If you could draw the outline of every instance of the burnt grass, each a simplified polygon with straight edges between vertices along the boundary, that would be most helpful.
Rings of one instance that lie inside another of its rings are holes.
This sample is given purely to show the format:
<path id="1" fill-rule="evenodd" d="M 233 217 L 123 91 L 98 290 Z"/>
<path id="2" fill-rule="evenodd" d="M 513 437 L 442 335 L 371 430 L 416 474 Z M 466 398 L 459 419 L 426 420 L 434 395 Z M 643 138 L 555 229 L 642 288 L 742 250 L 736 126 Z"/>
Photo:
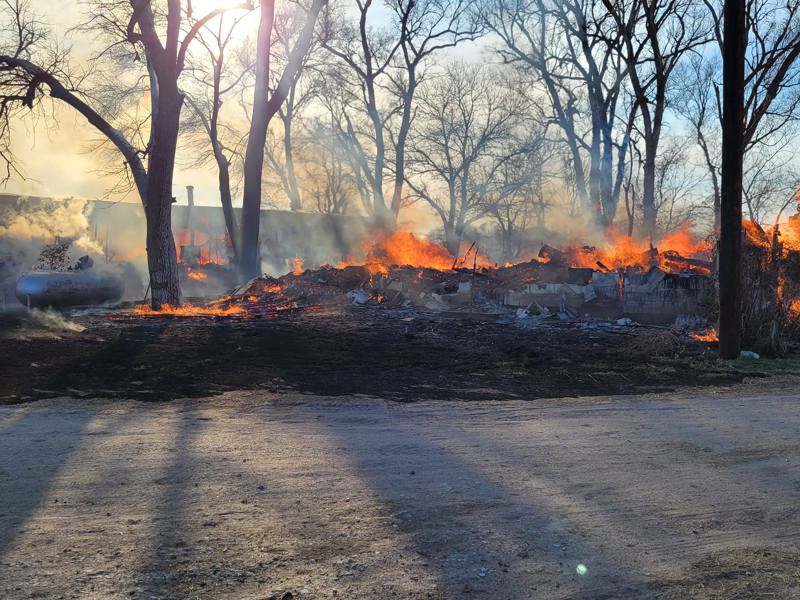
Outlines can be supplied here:
<path id="1" fill-rule="evenodd" d="M 157 401 L 188 397 L 209 397 L 231 390 L 294 391 L 326 396 L 365 395 L 400 401 L 436 399 L 487 400 L 550 398 L 661 392 L 683 387 L 731 384 L 756 375 L 719 363 L 710 347 L 686 339 L 682 340 L 669 331 L 638 328 L 587 329 L 566 323 L 526 330 L 509 324 L 447 318 L 437 315 L 404 316 L 377 310 L 351 309 L 339 314 L 299 314 L 247 321 L 96 315 L 70 318 L 87 328 L 81 332 L 42 330 L 31 324 L 26 316 L 0 317 L 0 405 L 60 396 L 128 398 Z"/>

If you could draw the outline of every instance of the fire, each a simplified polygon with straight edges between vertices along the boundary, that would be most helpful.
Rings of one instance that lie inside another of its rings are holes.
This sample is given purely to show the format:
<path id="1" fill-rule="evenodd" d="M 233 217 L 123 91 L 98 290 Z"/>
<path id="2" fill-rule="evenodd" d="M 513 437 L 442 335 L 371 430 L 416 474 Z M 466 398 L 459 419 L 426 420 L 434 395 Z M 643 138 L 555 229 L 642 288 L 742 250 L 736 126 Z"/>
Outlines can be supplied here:
<path id="1" fill-rule="evenodd" d="M 304 271 L 303 267 L 304 259 L 300 257 L 295 257 L 292 261 L 293 267 L 292 274 L 296 276 L 302 275 Z"/>
<path id="2" fill-rule="evenodd" d="M 676 252 L 685 257 L 690 257 L 709 254 L 712 249 L 712 244 L 705 240 L 695 241 L 689 225 L 686 225 L 671 233 L 664 236 L 659 244 L 660 249 L 667 251 L 671 251 Z"/>
<path id="3" fill-rule="evenodd" d="M 667 271 L 672 271 L 677 268 L 708 273 L 710 269 L 702 264 L 691 264 L 691 260 L 698 263 L 710 262 L 712 246 L 710 242 L 695 240 L 688 225 L 663 237 L 657 249 L 648 242 L 636 239 L 630 236 L 613 231 L 608 232 L 608 241 L 599 247 L 580 246 L 574 243 L 563 252 L 558 252 L 559 260 L 567 262 L 571 267 L 611 270 L 617 270 L 630 267 L 636 267 L 646 270 L 656 265 Z M 552 262 L 555 257 L 555 249 L 545 246 L 539 257 L 545 262 Z"/>
<path id="4" fill-rule="evenodd" d="M 184 229 L 175 234 L 177 258 L 179 262 L 186 262 L 203 265 L 208 264 L 226 264 L 226 259 L 223 255 L 227 246 L 225 234 L 219 233 L 207 233 L 203 231 Z"/>
<path id="5" fill-rule="evenodd" d="M 475 245 L 462 247 L 458 257 L 451 256 L 445 247 L 429 240 L 419 238 L 412 233 L 400 230 L 391 232 L 383 232 L 366 242 L 363 247 L 364 261 L 354 261 L 350 259 L 339 265 L 341 267 L 353 265 L 364 265 L 374 273 L 388 273 L 388 266 L 410 266 L 447 271 L 460 267 L 492 267 L 496 265 L 491 260 L 479 253 Z"/>
<path id="6" fill-rule="evenodd" d="M 764 247 L 769 247 L 771 238 L 770 231 L 764 228 L 759 224 L 749 220 L 743 220 L 742 224 L 742 228 L 747 237 L 753 244 Z"/>
<path id="7" fill-rule="evenodd" d="M 241 315 L 245 314 L 245 310 L 241 306 L 235 305 L 231 305 L 223 307 L 219 306 L 197 306 L 189 305 L 175 306 L 165 305 L 159 310 L 153 310 L 149 305 L 141 304 L 135 307 L 133 311 L 134 315 L 146 317 L 161 316 L 202 317 L 224 317 Z"/>
<path id="8" fill-rule="evenodd" d="M 187 275 L 191 280 L 198 281 L 204 281 L 208 279 L 208 274 L 190 269 L 189 268 Z"/>
<path id="9" fill-rule="evenodd" d="M 768 273 L 768 278 L 774 277 L 774 296 L 770 300 L 780 302 L 784 310 L 785 326 L 789 326 L 797 333 L 800 322 L 800 284 L 797 277 L 797 255 L 800 251 L 800 211 L 785 221 L 772 226 L 762 226 L 751 221 L 743 221 L 743 229 L 747 237 L 748 244 L 758 250 L 761 262 L 760 269 Z"/>
<path id="10" fill-rule="evenodd" d="M 701 342 L 710 343 L 717 342 L 719 341 L 717 333 L 714 328 L 709 328 L 705 333 L 691 332 L 691 337 L 697 341 Z"/>
<path id="11" fill-rule="evenodd" d="M 781 240 L 786 248 L 792 250 L 800 250 L 800 213 L 789 218 L 786 222 L 781 224 Z"/>

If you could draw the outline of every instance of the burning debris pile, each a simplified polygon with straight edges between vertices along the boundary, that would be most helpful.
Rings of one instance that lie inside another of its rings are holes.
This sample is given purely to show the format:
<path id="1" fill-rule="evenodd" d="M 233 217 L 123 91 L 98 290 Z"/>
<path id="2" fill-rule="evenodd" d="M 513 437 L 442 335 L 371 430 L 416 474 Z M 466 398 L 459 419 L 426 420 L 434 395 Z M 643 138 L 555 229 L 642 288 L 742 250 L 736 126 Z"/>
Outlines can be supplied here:
<path id="1" fill-rule="evenodd" d="M 676 235 L 664 251 L 621 237 L 607 248 L 571 246 L 561 250 L 544 244 L 537 258 L 514 265 L 498 266 L 482 255 L 474 245 L 463 248 L 459 257 L 451 257 L 442 246 L 401 231 L 381 235 L 362 250 L 363 260 L 349 260 L 339 265 L 303 270 L 299 258 L 293 272 L 278 278 L 264 276 L 251 281 L 204 308 L 183 307 L 156 312 L 144 307 L 137 309 L 142 316 L 160 315 L 245 318 L 274 316 L 289 311 L 312 311 L 348 305 L 419 309 L 442 313 L 491 318 L 506 314 L 521 318 L 558 316 L 568 319 L 584 315 L 617 319 L 624 314 L 642 320 L 674 320 L 678 315 L 699 313 L 714 289 L 708 274 L 712 271 L 710 245 L 693 243 L 687 232 Z"/>
<path id="2" fill-rule="evenodd" d="M 743 333 L 745 341 L 758 346 L 761 350 L 773 353 L 783 352 L 782 334 L 788 333 L 792 338 L 800 336 L 800 212 L 786 222 L 772 227 L 764 227 L 749 221 L 744 222 L 745 235 L 743 249 L 743 279 L 746 283 L 743 292 Z"/>
<path id="3" fill-rule="evenodd" d="M 451 257 L 442 246 L 402 231 L 379 235 L 362 250 L 361 259 L 350 259 L 338 265 L 303 270 L 301 258 L 296 259 L 292 273 L 279 277 L 260 276 L 207 306 L 169 308 L 156 312 L 144 306 L 135 310 L 140 316 L 251 318 L 273 317 L 290 312 L 315 312 L 352 306 L 439 313 L 445 316 L 489 320 L 505 318 L 535 323 L 552 318 L 567 320 L 584 318 L 666 324 L 678 321 L 715 322 L 716 291 L 713 244 L 694 240 L 687 229 L 663 238 L 658 248 L 625 236 L 612 236 L 606 246 L 565 245 L 561 249 L 544 243 L 536 257 L 522 263 L 497 266 L 473 246 L 463 247 L 459 257 Z M 800 217 L 780 229 L 768 230 L 746 223 L 746 282 L 745 316 L 748 344 L 755 346 L 758 339 L 777 339 L 788 322 L 800 330 Z M 694 335 L 698 341 L 715 342 L 717 334 L 710 328 Z M 757 346 L 770 352 L 769 344 Z"/>

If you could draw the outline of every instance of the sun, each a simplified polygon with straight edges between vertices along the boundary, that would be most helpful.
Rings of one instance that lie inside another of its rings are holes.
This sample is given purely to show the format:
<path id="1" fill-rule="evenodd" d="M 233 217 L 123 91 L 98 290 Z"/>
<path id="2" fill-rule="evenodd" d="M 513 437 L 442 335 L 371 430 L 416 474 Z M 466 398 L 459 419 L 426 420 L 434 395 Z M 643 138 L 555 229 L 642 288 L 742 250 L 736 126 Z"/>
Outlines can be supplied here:
<path id="1" fill-rule="evenodd" d="M 235 18 L 240 18 L 249 12 L 254 12 L 256 4 L 250 0 L 251 8 L 249 9 L 243 6 L 248 4 L 248 0 L 185 0 L 184 7 L 187 16 L 191 15 L 191 20 L 196 21 L 217 10 L 224 10 L 222 18 L 228 20 Z"/>
<path id="2" fill-rule="evenodd" d="M 205 28 L 216 33 L 220 31 L 225 38 L 232 30 L 232 36 L 236 38 L 246 38 L 254 29 L 251 23 L 257 22 L 257 17 L 252 18 L 257 11 L 242 7 L 248 2 L 244 0 L 185 0 L 184 7 L 186 16 L 190 18 L 190 22 L 194 23 L 220 9 L 226 11 L 212 19 L 206 24 Z"/>

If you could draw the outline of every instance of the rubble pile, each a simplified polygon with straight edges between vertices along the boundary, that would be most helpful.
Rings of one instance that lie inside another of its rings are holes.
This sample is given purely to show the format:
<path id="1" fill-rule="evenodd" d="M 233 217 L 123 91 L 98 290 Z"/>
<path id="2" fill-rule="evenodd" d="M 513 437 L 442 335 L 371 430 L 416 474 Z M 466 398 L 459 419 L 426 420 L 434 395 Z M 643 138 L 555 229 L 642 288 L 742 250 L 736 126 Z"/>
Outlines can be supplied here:
<path id="1" fill-rule="evenodd" d="M 498 267 L 479 251 L 475 244 L 462 248 L 457 258 L 449 255 L 443 246 L 402 231 L 376 234 L 362 250 L 360 260 L 350 258 L 338 265 L 303 270 L 303 258 L 295 258 L 293 271 L 281 277 L 259 276 L 206 306 L 163 307 L 159 312 L 137 306 L 136 316 L 221 318 L 230 319 L 268 318 L 292 312 L 339 311 L 348 307 L 382 310 L 406 320 L 422 314 L 475 320 L 513 322 L 525 327 L 538 327 L 546 321 L 577 321 L 580 327 L 629 326 L 633 324 L 664 325 L 693 332 L 695 341 L 714 342 L 717 334 L 708 327 L 716 321 L 716 289 L 713 242 L 709 239 L 696 241 L 686 227 L 660 239 L 660 249 L 647 242 L 608 231 L 608 243 L 601 247 L 573 244 L 559 248 L 544 243 L 534 259 Z M 780 353 L 783 332 L 793 332 L 792 337 L 800 338 L 800 214 L 785 226 L 766 229 L 745 221 L 744 274 L 748 285 L 744 305 L 745 341 L 767 352 Z"/>
<path id="2" fill-rule="evenodd" d="M 709 275 L 711 264 L 694 259 L 684 259 L 674 254 L 667 259 L 688 265 L 686 272 L 668 272 L 660 266 L 664 257 L 656 251 L 650 255 L 651 265 L 647 270 L 639 265 L 612 270 L 605 268 L 572 267 L 566 254 L 546 245 L 537 259 L 509 266 L 440 269 L 397 265 L 351 265 L 338 268 L 328 266 L 285 275 L 279 278 L 264 276 L 248 282 L 217 302 L 225 311 L 237 306 L 245 314 L 253 317 L 274 315 L 287 310 L 311 310 L 344 305 L 417 308 L 442 313 L 500 314 L 512 313 L 521 317 L 559 315 L 564 319 L 586 315 L 617 319 L 624 315 L 643 320 L 674 320 L 679 315 L 696 314 L 713 288 Z"/>

